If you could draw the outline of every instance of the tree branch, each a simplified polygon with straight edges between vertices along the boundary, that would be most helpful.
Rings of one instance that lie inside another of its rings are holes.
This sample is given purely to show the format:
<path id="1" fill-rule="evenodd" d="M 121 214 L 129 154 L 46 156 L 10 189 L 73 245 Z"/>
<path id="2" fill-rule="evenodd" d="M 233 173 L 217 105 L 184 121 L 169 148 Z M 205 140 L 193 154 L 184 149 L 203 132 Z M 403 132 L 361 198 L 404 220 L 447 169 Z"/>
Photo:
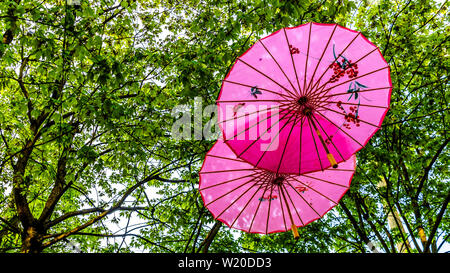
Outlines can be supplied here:
<path id="1" fill-rule="evenodd" d="M 69 218 L 77 216 L 84 215 L 96 212 L 98 212 L 102 213 L 106 211 L 108 211 L 103 208 L 99 207 L 95 207 L 93 208 L 83 209 L 81 210 L 69 212 L 53 220 L 46 223 L 46 227 L 51 227 Z M 147 207 L 124 207 L 120 206 L 115 210 L 124 211 L 130 211 L 145 210 L 149 210 L 149 208 Z"/>
<path id="2" fill-rule="evenodd" d="M 450 138 L 447 138 L 438 149 L 432 159 L 428 165 L 424 170 L 424 174 L 421 179 L 418 186 L 415 194 L 415 198 L 417 199 L 422 189 L 424 184 L 428 177 L 428 175 L 433 166 L 433 165 L 439 157 L 441 153 L 449 142 L 450 140 Z"/>
<path id="3" fill-rule="evenodd" d="M 369 243 L 369 240 L 366 234 L 363 230 L 360 229 L 360 227 L 357 222 L 353 216 L 350 211 L 345 204 L 345 203 L 342 199 L 339 203 L 341 207 L 345 213 L 359 236 L 364 243 Z"/>
<path id="4" fill-rule="evenodd" d="M 223 223 L 217 220 L 216 221 L 214 225 L 210 231 L 208 235 L 202 243 L 200 247 L 202 251 L 202 253 L 207 253 L 210 246 L 210 245 L 214 239 L 217 234 L 219 230 Z"/>
<path id="5" fill-rule="evenodd" d="M 42 223 L 46 222 L 50 217 L 54 210 L 58 202 L 65 191 L 64 183 L 65 181 L 68 152 L 70 149 L 70 145 L 69 147 L 65 146 L 63 150 L 62 155 L 59 159 L 57 163 L 57 167 L 56 176 L 54 182 L 54 186 L 46 202 L 39 218 L 39 221 Z"/>
<path id="6" fill-rule="evenodd" d="M 429 248 L 432 242 L 436 232 L 444 214 L 448 204 L 450 200 L 450 191 L 447 195 L 446 199 L 444 201 L 440 210 L 438 214 L 434 225 L 430 233 L 428 240 L 425 245 L 424 250 L 423 252 L 425 253 L 429 252 Z"/>

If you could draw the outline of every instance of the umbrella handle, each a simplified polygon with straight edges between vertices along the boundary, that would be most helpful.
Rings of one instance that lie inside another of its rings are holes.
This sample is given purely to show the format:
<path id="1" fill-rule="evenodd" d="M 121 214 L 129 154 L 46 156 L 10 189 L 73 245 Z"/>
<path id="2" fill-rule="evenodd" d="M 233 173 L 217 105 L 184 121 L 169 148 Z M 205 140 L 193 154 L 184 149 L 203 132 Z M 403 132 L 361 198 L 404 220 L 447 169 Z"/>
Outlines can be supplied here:
<path id="1" fill-rule="evenodd" d="M 294 223 L 294 221 L 287 202 L 283 189 L 281 185 L 279 185 L 279 189 L 286 205 L 288 214 L 291 222 L 291 229 L 293 233 L 294 239 L 298 239 L 299 238 L 299 234 L 297 228 L 297 227 Z"/>
<path id="2" fill-rule="evenodd" d="M 298 239 L 299 238 L 299 234 L 297 228 L 295 224 L 292 224 L 291 227 L 294 238 L 294 239 Z"/>
<path id="3" fill-rule="evenodd" d="M 337 168 L 338 166 L 338 165 L 333 155 L 334 154 L 328 153 L 327 156 L 328 159 L 333 168 Z"/>
<path id="4" fill-rule="evenodd" d="M 327 154 L 327 157 L 330 163 L 333 168 L 338 168 L 338 164 L 333 155 L 329 150 L 325 143 L 325 142 L 320 132 L 316 126 L 312 118 L 310 118 L 310 120 L 314 128 L 316 133 L 319 138 L 321 143 L 325 150 Z"/>

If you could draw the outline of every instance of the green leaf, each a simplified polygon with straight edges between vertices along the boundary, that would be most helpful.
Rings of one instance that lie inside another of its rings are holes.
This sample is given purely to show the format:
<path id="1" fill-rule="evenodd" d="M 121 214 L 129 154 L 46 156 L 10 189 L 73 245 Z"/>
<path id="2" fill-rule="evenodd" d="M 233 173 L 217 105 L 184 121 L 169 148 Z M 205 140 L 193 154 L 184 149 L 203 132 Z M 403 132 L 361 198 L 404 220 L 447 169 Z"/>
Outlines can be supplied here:
<path id="1" fill-rule="evenodd" d="M 122 0 L 120 3 L 120 4 L 123 8 L 127 8 L 129 4 L 128 1 L 129 0 Z"/>

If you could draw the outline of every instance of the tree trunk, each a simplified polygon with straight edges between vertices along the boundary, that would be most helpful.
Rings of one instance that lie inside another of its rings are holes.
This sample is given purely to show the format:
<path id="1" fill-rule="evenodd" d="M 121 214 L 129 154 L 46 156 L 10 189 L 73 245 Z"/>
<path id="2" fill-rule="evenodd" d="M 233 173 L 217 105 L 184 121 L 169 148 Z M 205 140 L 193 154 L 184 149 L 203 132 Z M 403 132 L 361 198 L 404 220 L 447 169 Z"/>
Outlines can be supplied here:
<path id="1" fill-rule="evenodd" d="M 34 227 L 35 226 L 30 226 L 23 232 L 22 237 L 22 241 L 21 252 L 24 253 L 40 253 L 42 250 L 42 236 L 38 228 Z"/>
<path id="2" fill-rule="evenodd" d="M 393 230 L 398 228 L 399 229 L 401 233 L 405 234 L 405 230 L 402 223 L 399 215 L 395 207 L 392 207 L 392 213 L 388 205 L 383 202 L 383 205 L 388 213 L 388 221 L 389 227 L 392 231 Z M 408 241 L 405 242 L 407 243 L 401 242 L 397 243 L 397 250 L 400 252 L 407 252 L 407 248 L 411 250 L 411 246 L 410 246 Z M 377 186 L 379 188 L 386 187 L 387 185 L 385 180 L 383 176 Z"/>
<path id="3" fill-rule="evenodd" d="M 214 239 L 217 234 L 217 233 L 222 225 L 222 222 L 218 221 L 216 221 L 216 222 L 202 244 L 203 248 L 202 249 L 202 253 L 207 253 L 210 245 Z"/>

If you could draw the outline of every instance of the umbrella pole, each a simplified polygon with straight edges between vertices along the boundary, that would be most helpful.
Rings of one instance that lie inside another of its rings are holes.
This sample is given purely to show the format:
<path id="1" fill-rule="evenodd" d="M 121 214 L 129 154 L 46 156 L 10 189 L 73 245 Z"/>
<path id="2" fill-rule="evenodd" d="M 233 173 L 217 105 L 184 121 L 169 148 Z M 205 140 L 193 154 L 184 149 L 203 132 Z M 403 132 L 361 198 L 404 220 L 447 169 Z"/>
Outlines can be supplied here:
<path id="1" fill-rule="evenodd" d="M 299 238 L 299 235 L 297 227 L 294 223 L 292 215 L 290 211 L 289 206 L 286 199 L 284 192 L 282 188 L 282 185 L 279 185 L 280 191 L 281 193 L 287 208 L 288 213 L 291 223 L 291 229 L 295 240 Z"/>
<path id="2" fill-rule="evenodd" d="M 309 117 L 309 119 L 311 122 L 314 128 L 316 133 L 320 140 L 327 154 L 327 157 L 330 163 L 333 168 L 337 168 L 338 166 L 337 162 L 334 157 L 332 153 L 329 150 L 324 140 L 313 119 Z"/>

